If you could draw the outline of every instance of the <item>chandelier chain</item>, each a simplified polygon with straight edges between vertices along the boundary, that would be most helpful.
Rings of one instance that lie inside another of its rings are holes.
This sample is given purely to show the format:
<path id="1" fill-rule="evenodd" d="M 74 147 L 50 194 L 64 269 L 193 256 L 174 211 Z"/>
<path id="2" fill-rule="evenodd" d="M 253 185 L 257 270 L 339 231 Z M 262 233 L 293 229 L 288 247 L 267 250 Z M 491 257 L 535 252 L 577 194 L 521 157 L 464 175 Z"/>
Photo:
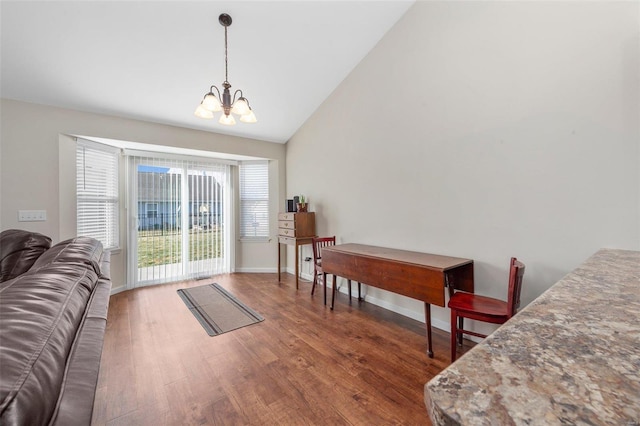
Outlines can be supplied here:
<path id="1" fill-rule="evenodd" d="M 227 26 L 224 27 L 225 33 L 225 81 L 228 82 L 228 68 L 227 49 L 228 51 L 227 44 Z"/>

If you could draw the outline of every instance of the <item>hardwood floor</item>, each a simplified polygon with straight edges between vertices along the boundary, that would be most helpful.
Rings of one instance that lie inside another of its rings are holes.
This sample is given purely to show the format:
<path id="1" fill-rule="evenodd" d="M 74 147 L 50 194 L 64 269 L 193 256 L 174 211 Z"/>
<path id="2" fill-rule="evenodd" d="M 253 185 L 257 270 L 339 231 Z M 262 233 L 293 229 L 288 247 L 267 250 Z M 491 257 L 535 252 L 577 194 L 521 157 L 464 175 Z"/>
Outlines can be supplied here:
<path id="1" fill-rule="evenodd" d="M 92 423 L 96 425 L 194 425 L 221 424 L 258 425 L 351 424 L 355 425 L 404 424 L 430 424 L 423 399 L 423 385 L 449 364 L 449 334 L 434 328 L 435 359 L 427 358 L 424 324 L 367 303 L 348 304 L 348 296 L 339 294 L 334 311 L 323 305 L 321 289 L 311 298 L 311 284 L 301 281 L 297 292 L 293 275 L 283 274 L 283 282 L 278 284 L 275 274 L 229 274 L 209 279 L 141 288 L 111 296 L 108 320 Z M 266 321 L 210 338 L 176 293 L 176 289 L 206 284 L 216 281 L 264 317 Z"/>

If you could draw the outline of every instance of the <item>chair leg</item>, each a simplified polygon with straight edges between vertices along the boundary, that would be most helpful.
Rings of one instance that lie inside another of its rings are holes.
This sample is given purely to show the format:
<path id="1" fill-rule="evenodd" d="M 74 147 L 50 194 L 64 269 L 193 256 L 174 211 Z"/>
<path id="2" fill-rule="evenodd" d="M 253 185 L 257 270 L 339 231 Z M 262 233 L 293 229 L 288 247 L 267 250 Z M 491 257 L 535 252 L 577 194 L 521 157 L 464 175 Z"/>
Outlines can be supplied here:
<path id="1" fill-rule="evenodd" d="M 322 277 L 323 275 L 322 282 L 323 280 L 324 298 L 324 305 L 328 304 L 327 303 L 327 291 L 326 278 L 327 274 L 323 272 Z"/>
<path id="2" fill-rule="evenodd" d="M 361 284 L 362 283 L 358 282 L 358 300 L 361 301 L 363 300 L 361 296 Z"/>
<path id="3" fill-rule="evenodd" d="M 349 279 L 347 280 L 348 286 L 349 303 L 351 304 L 352 293 L 351 284 L 351 280 Z"/>
<path id="4" fill-rule="evenodd" d="M 317 284 L 318 274 L 315 270 L 314 273 L 314 279 L 313 279 L 311 295 L 314 295 L 316 284 Z"/>
<path id="5" fill-rule="evenodd" d="M 451 336 L 450 340 L 451 352 L 451 360 L 452 364 L 456 359 L 457 339 L 458 332 L 457 327 L 457 312 L 453 309 L 451 309 Z"/>
<path id="6" fill-rule="evenodd" d="M 463 333 L 459 330 L 464 330 L 464 317 L 458 317 L 458 329 L 457 338 L 458 344 L 461 348 L 463 345 Z"/>

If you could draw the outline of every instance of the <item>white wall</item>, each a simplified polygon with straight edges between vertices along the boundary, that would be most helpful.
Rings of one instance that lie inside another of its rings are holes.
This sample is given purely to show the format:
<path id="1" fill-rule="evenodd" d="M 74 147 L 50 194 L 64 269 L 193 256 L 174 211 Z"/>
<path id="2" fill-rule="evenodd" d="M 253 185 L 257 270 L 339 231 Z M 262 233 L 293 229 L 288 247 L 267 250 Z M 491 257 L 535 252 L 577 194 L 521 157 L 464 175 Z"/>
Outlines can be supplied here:
<path id="1" fill-rule="evenodd" d="M 75 229 L 75 192 L 69 189 L 75 186 L 74 158 L 75 152 L 70 138 L 64 135 L 73 134 L 234 154 L 266 158 L 271 159 L 270 176 L 271 211 L 272 235 L 277 235 L 277 217 L 278 207 L 284 204 L 285 162 L 285 145 L 174 127 L 171 126 L 88 113 L 3 99 L 1 105 L 0 182 L 0 229 L 20 228 L 40 232 L 51 237 L 54 243 L 74 235 Z M 238 243 L 236 254 L 236 270 L 241 271 L 276 271 L 277 257 L 276 240 L 265 243 Z M 125 285 L 126 247 L 112 257 L 113 288 L 117 290 Z M 47 222 L 17 222 L 17 211 L 22 209 L 43 209 L 47 211 Z M 122 238 L 122 244 L 126 244 L 126 238 Z"/>
<path id="2" fill-rule="evenodd" d="M 287 196 L 304 192 L 317 216 L 319 235 L 337 235 L 339 242 L 357 242 L 475 259 L 476 293 L 506 299 L 508 258 L 515 255 L 527 265 L 522 302 L 528 303 L 602 246 L 640 250 L 640 65 L 640 2 L 417 2 L 312 116 L 287 144 Z M 369 299 L 418 319 L 424 319 L 420 302 L 369 288 Z M 434 308 L 435 324 L 448 329 L 448 311 Z"/>

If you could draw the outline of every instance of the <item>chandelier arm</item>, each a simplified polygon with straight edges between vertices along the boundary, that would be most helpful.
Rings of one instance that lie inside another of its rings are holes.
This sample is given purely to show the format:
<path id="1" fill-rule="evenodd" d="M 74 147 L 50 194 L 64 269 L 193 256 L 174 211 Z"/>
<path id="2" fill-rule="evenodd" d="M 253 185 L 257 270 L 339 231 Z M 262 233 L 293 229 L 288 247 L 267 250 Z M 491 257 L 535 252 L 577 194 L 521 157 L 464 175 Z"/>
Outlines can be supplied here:
<path id="1" fill-rule="evenodd" d="M 212 94 L 212 89 L 216 88 L 215 89 L 218 95 L 218 99 L 221 100 L 221 97 L 219 89 L 218 90 L 217 86 L 213 85 L 210 87 L 210 91 Z"/>
<path id="2" fill-rule="evenodd" d="M 238 92 L 240 92 L 240 96 L 241 98 L 243 97 L 243 93 L 241 89 L 237 89 L 234 93 L 233 97 L 232 104 L 235 103 L 236 99 L 236 96 Z"/>

